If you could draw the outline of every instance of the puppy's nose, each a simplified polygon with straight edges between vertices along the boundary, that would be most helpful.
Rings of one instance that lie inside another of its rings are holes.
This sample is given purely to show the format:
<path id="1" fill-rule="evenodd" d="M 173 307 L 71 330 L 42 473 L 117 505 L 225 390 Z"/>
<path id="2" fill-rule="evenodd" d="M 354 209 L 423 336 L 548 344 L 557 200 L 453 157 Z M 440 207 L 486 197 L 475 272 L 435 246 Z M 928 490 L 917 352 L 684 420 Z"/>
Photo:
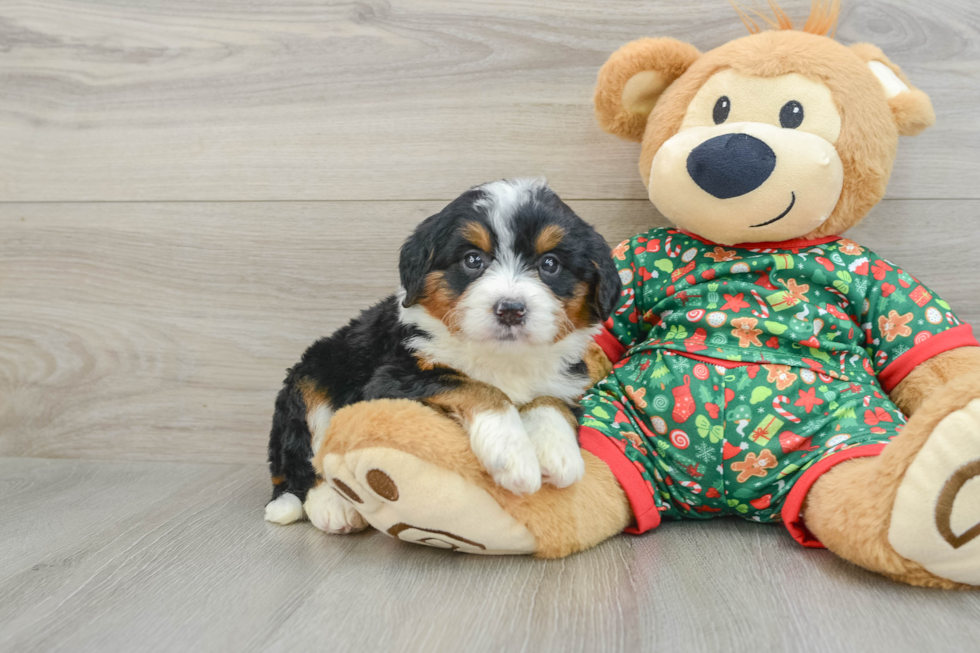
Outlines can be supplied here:
<path id="1" fill-rule="evenodd" d="M 494 311 L 496 315 L 498 322 L 507 326 L 516 326 L 523 323 L 527 311 L 524 303 L 510 299 L 505 299 L 498 302 L 494 307 Z"/>
<path id="2" fill-rule="evenodd" d="M 699 187 L 716 198 L 727 199 L 744 195 L 759 187 L 769 178 L 776 164 L 776 156 L 772 149 L 763 141 L 750 135 L 742 133 L 721 135 L 707 140 L 692 150 L 687 161 L 687 167 L 689 174 Z"/>

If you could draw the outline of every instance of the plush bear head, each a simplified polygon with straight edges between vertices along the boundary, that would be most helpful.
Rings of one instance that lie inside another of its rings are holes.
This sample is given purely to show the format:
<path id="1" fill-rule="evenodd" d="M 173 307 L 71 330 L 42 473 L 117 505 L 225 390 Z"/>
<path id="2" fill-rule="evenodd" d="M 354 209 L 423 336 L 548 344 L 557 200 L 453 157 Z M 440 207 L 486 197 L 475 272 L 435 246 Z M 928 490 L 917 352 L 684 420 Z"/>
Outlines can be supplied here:
<path id="1" fill-rule="evenodd" d="M 877 47 L 865 43 L 846 47 L 829 36 L 837 22 L 838 2 L 816 3 L 803 29 L 795 31 L 789 18 L 773 3 L 777 21 L 768 21 L 775 30 L 762 31 L 749 16 L 741 15 L 752 34 L 702 54 L 692 45 L 668 38 L 636 40 L 622 47 L 607 60 L 599 74 L 595 98 L 596 115 L 605 131 L 642 143 L 639 168 L 650 199 L 662 214 L 679 227 L 716 243 L 727 244 L 768 242 L 839 234 L 857 224 L 884 195 L 895 157 L 899 135 L 916 135 L 935 121 L 931 103 Z"/>

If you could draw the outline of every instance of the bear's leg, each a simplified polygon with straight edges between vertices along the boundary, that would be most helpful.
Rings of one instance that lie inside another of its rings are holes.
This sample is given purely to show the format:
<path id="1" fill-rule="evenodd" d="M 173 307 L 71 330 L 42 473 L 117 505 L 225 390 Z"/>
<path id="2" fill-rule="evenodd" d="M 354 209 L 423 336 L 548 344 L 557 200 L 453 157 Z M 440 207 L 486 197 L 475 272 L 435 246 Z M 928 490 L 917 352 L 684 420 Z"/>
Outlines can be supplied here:
<path id="1" fill-rule="evenodd" d="M 931 396 L 909 421 L 902 433 L 876 457 L 861 458 L 841 463 L 819 478 L 810 490 L 803 511 L 806 526 L 829 550 L 863 567 L 913 585 L 947 588 L 967 588 L 980 586 L 980 398 L 980 384 L 974 379 L 961 379 Z"/>
<path id="2" fill-rule="evenodd" d="M 627 498 L 607 465 L 585 451 L 585 474 L 581 481 L 561 490 L 547 485 L 534 494 L 518 496 L 497 486 L 472 453 L 466 433 L 455 422 L 416 402 L 405 400 L 377 400 L 346 407 L 335 414 L 323 447 L 314 458 L 314 466 L 337 492 L 374 527 L 398 539 L 437 547 L 482 554 L 533 554 L 540 557 L 561 557 L 593 546 L 626 528 L 631 517 Z"/>

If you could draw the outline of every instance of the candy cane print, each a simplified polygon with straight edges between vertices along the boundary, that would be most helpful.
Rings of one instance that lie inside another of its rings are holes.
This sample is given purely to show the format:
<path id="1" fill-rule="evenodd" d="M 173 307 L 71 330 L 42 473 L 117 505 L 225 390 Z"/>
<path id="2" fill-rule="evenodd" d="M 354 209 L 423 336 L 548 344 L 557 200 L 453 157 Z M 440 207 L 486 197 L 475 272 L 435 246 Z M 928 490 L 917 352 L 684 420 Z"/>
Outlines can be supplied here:
<path id="1" fill-rule="evenodd" d="M 671 246 L 672 240 L 672 236 L 667 236 L 665 243 L 665 252 L 670 258 L 674 258 L 680 255 L 682 247 L 678 246 L 672 250 Z"/>
<path id="2" fill-rule="evenodd" d="M 752 310 L 752 315 L 753 315 L 762 319 L 767 319 L 770 315 L 768 307 L 760 295 L 754 290 L 750 290 L 751 294 L 756 301 L 759 307 L 760 311 Z"/>
<path id="3" fill-rule="evenodd" d="M 772 403 L 774 410 L 782 417 L 793 423 L 797 424 L 801 423 L 801 419 L 784 409 L 780 404 L 789 403 L 789 399 L 785 396 L 781 395 L 775 398 Z"/>
<path id="4" fill-rule="evenodd" d="M 850 301 L 848 299 L 846 295 L 845 295 L 835 288 L 829 286 L 824 288 L 830 292 L 837 296 L 840 300 L 842 308 L 846 308 L 850 305 Z"/>
<path id="5" fill-rule="evenodd" d="M 616 315 L 621 315 L 627 311 L 632 306 L 634 302 L 634 298 L 635 294 L 633 288 L 625 288 L 622 292 L 621 296 L 628 297 L 627 301 L 619 308 L 615 312 Z"/>
<path id="6" fill-rule="evenodd" d="M 687 488 L 694 494 L 700 494 L 702 489 L 698 483 L 691 481 L 681 481 L 680 485 Z"/>

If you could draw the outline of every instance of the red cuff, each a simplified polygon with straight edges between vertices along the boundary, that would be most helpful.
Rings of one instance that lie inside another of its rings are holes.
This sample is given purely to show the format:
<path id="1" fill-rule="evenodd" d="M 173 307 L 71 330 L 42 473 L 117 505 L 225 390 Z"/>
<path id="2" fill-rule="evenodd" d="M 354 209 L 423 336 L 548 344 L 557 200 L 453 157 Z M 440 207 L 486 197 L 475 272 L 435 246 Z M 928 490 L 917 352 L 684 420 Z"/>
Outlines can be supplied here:
<path id="1" fill-rule="evenodd" d="M 626 351 L 626 347 L 617 339 L 607 327 L 603 326 L 602 331 L 594 337 L 594 340 L 603 351 L 611 363 L 616 363 L 622 358 Z"/>
<path id="2" fill-rule="evenodd" d="M 583 426 L 579 430 L 579 439 L 581 448 L 591 453 L 607 464 L 626 494 L 636 521 L 636 526 L 624 529 L 627 533 L 640 534 L 655 528 L 661 523 L 660 514 L 656 507 L 651 490 L 634 464 L 609 438 L 594 428 Z"/>
<path id="3" fill-rule="evenodd" d="M 795 483 L 786 498 L 781 511 L 782 521 L 794 540 L 808 548 L 826 548 L 806 527 L 802 513 L 803 506 L 809 490 L 819 477 L 841 462 L 856 458 L 874 456 L 879 455 L 887 445 L 883 443 L 859 446 L 839 452 L 818 461 L 805 471 Z"/>
<path id="4" fill-rule="evenodd" d="M 885 392 L 890 392 L 910 373 L 920 364 L 944 352 L 961 347 L 972 346 L 980 346 L 973 334 L 972 327 L 966 323 L 934 335 L 911 349 L 897 358 L 878 374 L 878 378 Z"/>

